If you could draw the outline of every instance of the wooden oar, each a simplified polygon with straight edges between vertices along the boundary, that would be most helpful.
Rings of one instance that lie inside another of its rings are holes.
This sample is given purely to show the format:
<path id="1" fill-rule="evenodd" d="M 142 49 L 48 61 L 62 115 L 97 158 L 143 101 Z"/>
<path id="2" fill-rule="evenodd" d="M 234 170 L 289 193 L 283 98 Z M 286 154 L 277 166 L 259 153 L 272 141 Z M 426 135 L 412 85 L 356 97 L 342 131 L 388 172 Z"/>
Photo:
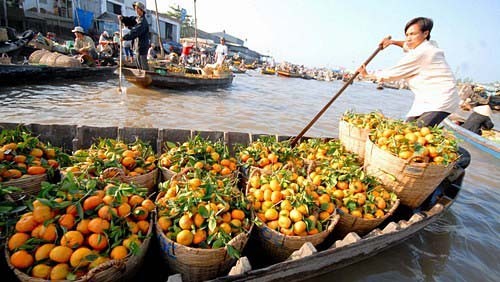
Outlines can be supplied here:
<path id="1" fill-rule="evenodd" d="M 119 85 L 118 92 L 121 93 L 122 93 L 121 85 L 122 83 L 122 56 L 123 48 L 122 43 L 123 45 L 122 36 L 123 36 L 122 31 L 122 23 L 120 19 L 119 22 L 119 34 L 120 38 L 119 49 L 120 47 L 119 54 Z"/>
<path id="2" fill-rule="evenodd" d="M 297 143 L 310 128 L 322 115 L 331 105 L 343 92 L 353 81 L 359 74 L 358 70 L 354 74 L 343 86 L 331 99 L 318 113 L 309 123 L 291 142 L 291 146 L 294 147 Z M 364 62 L 364 66 L 368 65 L 368 64 L 383 48 L 382 43 L 381 43 L 372 55 Z M 387 39 L 391 39 L 391 36 L 388 36 Z"/>

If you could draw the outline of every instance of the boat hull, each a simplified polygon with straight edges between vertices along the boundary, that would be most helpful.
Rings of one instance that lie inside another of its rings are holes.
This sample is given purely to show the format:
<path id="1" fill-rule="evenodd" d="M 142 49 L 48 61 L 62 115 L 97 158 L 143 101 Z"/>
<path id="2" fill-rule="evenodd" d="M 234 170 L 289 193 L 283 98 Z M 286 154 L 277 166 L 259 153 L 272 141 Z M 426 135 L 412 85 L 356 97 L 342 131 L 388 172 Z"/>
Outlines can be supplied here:
<path id="1" fill-rule="evenodd" d="M 0 85 L 38 84 L 50 83 L 64 79 L 80 79 L 90 77 L 96 78 L 97 77 L 106 77 L 106 75 L 112 75 L 116 68 L 116 66 L 110 67 L 52 67 L 40 65 L 0 65 Z"/>
<path id="2" fill-rule="evenodd" d="M 452 172 L 440 185 L 436 190 L 441 193 L 435 193 L 421 207 L 418 213 L 402 206 L 387 220 L 381 226 L 361 238 L 354 233 L 350 233 L 341 239 L 333 235 L 327 238 L 324 243 L 318 246 L 318 251 L 308 255 L 274 264 L 261 264 L 266 258 L 262 256 L 262 251 L 249 243 L 243 253 L 249 260 L 254 269 L 236 275 L 220 277 L 214 280 L 221 281 L 297 281 L 321 275 L 360 261 L 398 244 L 411 237 L 430 224 L 435 223 L 453 203 L 459 193 L 464 174 L 464 169 L 457 167 Z M 185 130 L 179 129 L 113 127 L 100 127 L 68 125 L 53 125 L 29 124 L 26 127 L 43 141 L 64 148 L 71 148 L 75 151 L 82 148 L 87 148 L 100 137 L 105 137 L 126 140 L 134 140 L 138 138 L 152 145 L 154 150 L 159 153 L 165 141 L 182 143 L 196 135 L 213 141 L 222 140 L 231 148 L 237 144 L 248 144 L 260 135 L 234 132 Z M 158 280 L 159 269 L 165 268 L 157 258 L 161 250 L 157 247 L 146 254 L 144 266 L 141 272 L 141 280 L 146 276 L 146 281 Z M 16 123 L 0 123 L 0 127 L 8 129 L 18 127 Z M 281 140 L 287 139 L 291 136 L 275 136 Z"/>
<path id="3" fill-rule="evenodd" d="M 233 79 L 233 75 L 222 77 L 217 77 L 187 76 L 173 75 L 165 74 L 165 75 L 150 71 L 145 72 L 132 69 L 124 68 L 123 73 L 128 81 L 140 87 L 145 87 L 152 86 L 160 88 L 177 89 L 207 88 L 221 88 L 230 86 Z"/>
<path id="4" fill-rule="evenodd" d="M 444 125 L 448 128 L 452 130 L 458 138 L 464 140 L 479 149 L 490 154 L 499 160 L 500 156 L 500 144 L 494 142 L 489 140 L 462 127 L 456 124 L 447 117 L 444 121 Z"/>

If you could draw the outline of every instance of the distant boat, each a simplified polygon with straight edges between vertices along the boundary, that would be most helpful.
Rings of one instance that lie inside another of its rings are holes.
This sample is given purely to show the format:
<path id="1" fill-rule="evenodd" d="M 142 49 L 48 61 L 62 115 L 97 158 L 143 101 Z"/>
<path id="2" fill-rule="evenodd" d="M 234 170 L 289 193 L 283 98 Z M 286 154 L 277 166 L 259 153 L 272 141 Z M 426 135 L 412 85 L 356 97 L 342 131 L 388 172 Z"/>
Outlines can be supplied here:
<path id="1" fill-rule="evenodd" d="M 300 78 L 301 76 L 300 74 L 293 72 L 286 71 L 282 70 L 278 70 L 277 72 L 278 76 L 293 78 Z"/>
<path id="2" fill-rule="evenodd" d="M 453 131 L 458 138 L 463 140 L 471 144 L 481 150 L 490 154 L 499 160 L 500 156 L 500 144 L 494 141 L 477 134 L 466 129 L 455 123 L 447 117 L 443 122 L 445 126 Z M 495 130 L 491 131 L 497 136 L 500 136 L 499 132 Z"/>
<path id="3" fill-rule="evenodd" d="M 276 73 L 275 69 L 273 68 L 262 68 L 261 71 L 262 74 L 269 75 L 275 75 Z"/>

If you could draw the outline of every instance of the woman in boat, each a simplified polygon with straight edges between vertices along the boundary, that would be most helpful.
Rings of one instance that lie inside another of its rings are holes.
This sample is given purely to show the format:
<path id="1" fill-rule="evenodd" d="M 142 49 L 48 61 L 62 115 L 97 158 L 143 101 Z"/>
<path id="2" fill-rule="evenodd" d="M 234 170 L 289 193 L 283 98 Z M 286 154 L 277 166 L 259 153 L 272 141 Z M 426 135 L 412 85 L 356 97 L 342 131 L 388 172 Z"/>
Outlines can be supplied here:
<path id="1" fill-rule="evenodd" d="M 85 35 L 84 29 L 80 26 L 76 26 L 72 31 L 75 35 L 75 41 L 73 49 L 71 51 L 72 54 L 80 55 L 81 59 L 83 59 L 83 63 L 89 66 L 95 66 L 95 61 L 98 57 L 95 46 L 94 42 L 91 37 Z"/>
<path id="2" fill-rule="evenodd" d="M 127 27 L 131 28 L 129 33 L 122 37 L 121 41 L 132 40 L 138 37 L 137 60 L 138 66 L 140 69 L 147 70 L 149 69 L 147 60 L 147 56 L 149 45 L 149 36 L 148 38 L 149 30 L 148 23 L 145 16 L 145 7 L 143 3 L 139 2 L 134 2 L 132 6 L 136 10 L 137 17 L 125 17 L 121 15 L 118 16 L 119 20 L 123 22 Z"/>
<path id="3" fill-rule="evenodd" d="M 383 49 L 390 45 L 395 45 L 403 48 L 406 54 L 397 65 L 382 71 L 374 75 L 368 75 L 364 65 L 357 69 L 362 76 L 375 79 L 382 82 L 387 81 L 395 81 L 403 79 L 408 81 L 409 87 L 415 95 L 414 102 L 407 116 L 407 121 L 416 121 L 419 126 L 433 126 L 438 124 L 451 113 L 458 109 L 459 102 L 459 98 L 456 86 L 456 82 L 452 71 L 445 59 L 443 50 L 439 49 L 434 41 L 430 41 L 430 34 L 433 26 L 433 21 L 428 18 L 420 17 L 410 20 L 405 27 L 406 41 L 398 41 L 387 38 L 383 39 L 380 44 Z"/>
<path id="4" fill-rule="evenodd" d="M 462 126 L 464 128 L 479 135 L 482 135 L 482 129 L 487 130 L 493 129 L 494 125 L 491 119 L 491 115 L 492 113 L 491 109 L 489 105 L 480 105 L 482 106 L 477 106 L 473 108 L 473 112 L 471 114 Z"/>

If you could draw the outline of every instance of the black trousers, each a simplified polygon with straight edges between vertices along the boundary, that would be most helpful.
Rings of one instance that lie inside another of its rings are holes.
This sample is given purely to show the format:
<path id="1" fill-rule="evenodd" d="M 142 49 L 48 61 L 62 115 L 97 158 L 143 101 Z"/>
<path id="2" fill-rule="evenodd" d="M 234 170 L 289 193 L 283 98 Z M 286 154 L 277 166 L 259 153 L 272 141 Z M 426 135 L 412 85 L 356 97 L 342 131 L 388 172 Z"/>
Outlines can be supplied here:
<path id="1" fill-rule="evenodd" d="M 426 112 L 419 116 L 412 116 L 407 118 L 406 121 L 409 122 L 416 121 L 418 126 L 420 127 L 429 126 L 434 126 L 440 124 L 442 120 L 444 120 L 450 113 L 442 111 L 429 111 L 431 112 Z"/>

